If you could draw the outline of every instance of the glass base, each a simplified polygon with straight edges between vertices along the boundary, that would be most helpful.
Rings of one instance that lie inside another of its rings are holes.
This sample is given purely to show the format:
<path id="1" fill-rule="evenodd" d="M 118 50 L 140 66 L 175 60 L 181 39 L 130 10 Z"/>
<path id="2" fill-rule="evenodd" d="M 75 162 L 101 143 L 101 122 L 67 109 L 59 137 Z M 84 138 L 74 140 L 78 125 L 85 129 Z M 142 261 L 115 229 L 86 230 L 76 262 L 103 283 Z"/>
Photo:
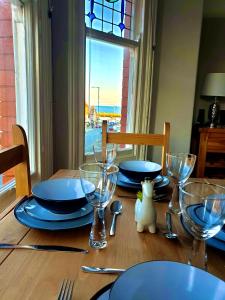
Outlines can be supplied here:
<path id="1" fill-rule="evenodd" d="M 106 240 L 104 241 L 97 241 L 89 239 L 89 243 L 90 247 L 94 248 L 95 249 L 102 249 L 106 247 L 107 246 L 107 242 Z"/>

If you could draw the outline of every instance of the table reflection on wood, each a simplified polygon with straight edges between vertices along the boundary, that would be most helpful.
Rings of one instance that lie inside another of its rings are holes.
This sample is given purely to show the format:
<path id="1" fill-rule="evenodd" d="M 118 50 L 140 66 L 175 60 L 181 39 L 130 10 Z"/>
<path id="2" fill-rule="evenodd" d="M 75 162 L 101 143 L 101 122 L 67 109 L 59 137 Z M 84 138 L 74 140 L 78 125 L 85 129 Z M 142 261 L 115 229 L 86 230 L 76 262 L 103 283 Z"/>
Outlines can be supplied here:
<path id="1" fill-rule="evenodd" d="M 69 278 L 75 280 L 73 299 L 88 299 L 98 291 L 102 287 L 116 279 L 116 275 L 102 275 L 85 273 L 80 270 L 81 265 L 121 268 L 127 268 L 140 262 L 154 260 L 168 260 L 186 263 L 191 244 L 191 239 L 184 231 L 180 224 L 179 217 L 173 215 L 173 228 L 179 235 L 179 240 L 168 240 L 162 235 L 166 230 L 165 219 L 165 215 L 168 206 L 168 202 L 156 202 L 157 216 L 157 234 L 143 233 L 136 232 L 136 224 L 134 220 L 134 207 L 135 201 L 134 197 L 128 197 L 120 188 L 119 192 L 120 198 L 116 193 L 114 198 L 119 198 L 123 204 L 123 213 L 117 219 L 116 235 L 112 237 L 107 236 L 108 244 L 107 248 L 100 250 L 94 250 L 88 247 L 88 239 L 90 230 L 90 226 L 85 227 L 72 230 L 51 232 L 47 231 L 30 229 L 22 225 L 16 220 L 12 210 L 2 218 L 0 225 L 0 241 L 6 243 L 37 244 L 54 244 L 71 246 L 89 249 L 88 255 L 77 253 L 33 251 L 23 250 L 0 250 L 0 273 L 1 299 L 56 299 L 57 294 L 61 283 L 64 278 Z M 220 278 L 225 279 L 225 257 L 224 252 L 208 247 L 208 271 Z M 71 170 L 60 170 L 51 178 L 74 177 L 79 177 L 79 172 Z M 108 208 L 106 210 L 106 226 L 109 234 L 109 229 L 112 217 Z M 220 184 L 225 184 L 225 180 L 209 180 Z"/>

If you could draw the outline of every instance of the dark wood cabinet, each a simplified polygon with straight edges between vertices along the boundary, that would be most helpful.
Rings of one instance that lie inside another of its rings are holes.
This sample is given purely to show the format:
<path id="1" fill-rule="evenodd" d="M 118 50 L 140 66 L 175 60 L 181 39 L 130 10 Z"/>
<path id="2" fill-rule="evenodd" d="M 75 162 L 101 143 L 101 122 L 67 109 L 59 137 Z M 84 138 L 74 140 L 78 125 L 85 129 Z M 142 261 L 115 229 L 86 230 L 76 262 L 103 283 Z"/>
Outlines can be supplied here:
<path id="1" fill-rule="evenodd" d="M 196 170 L 196 177 L 225 178 L 225 128 L 199 128 L 199 134 L 196 138 L 195 146 L 198 145 L 197 161 Z"/>

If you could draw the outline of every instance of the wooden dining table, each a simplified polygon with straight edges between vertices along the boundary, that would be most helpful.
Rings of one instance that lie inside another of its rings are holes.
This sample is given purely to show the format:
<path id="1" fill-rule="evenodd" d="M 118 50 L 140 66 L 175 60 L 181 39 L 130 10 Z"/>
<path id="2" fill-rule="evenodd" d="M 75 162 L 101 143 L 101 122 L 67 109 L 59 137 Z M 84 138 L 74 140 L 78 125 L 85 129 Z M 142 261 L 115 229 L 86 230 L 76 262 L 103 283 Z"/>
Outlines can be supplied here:
<path id="1" fill-rule="evenodd" d="M 157 231 L 155 235 L 148 232 L 141 233 L 137 232 L 134 217 L 135 198 L 125 190 L 118 188 L 113 199 L 120 199 L 123 205 L 123 212 L 117 219 L 116 236 L 107 236 L 108 245 L 105 249 L 97 250 L 90 248 L 88 244 L 90 225 L 72 230 L 54 231 L 31 229 L 19 223 L 14 216 L 13 205 L 4 213 L 0 214 L 0 243 L 33 244 L 45 244 L 71 246 L 90 250 L 87 254 L 70 252 L 56 252 L 24 250 L 0 250 L 0 300 L 23 299 L 56 299 L 63 279 L 70 279 L 74 281 L 73 299 L 89 299 L 100 289 L 117 278 L 117 275 L 84 273 L 81 269 L 82 265 L 91 266 L 121 268 L 128 268 L 133 265 L 144 261 L 163 260 L 187 263 L 192 240 L 182 227 L 178 216 L 173 215 L 173 227 L 179 236 L 177 240 L 166 239 L 162 233 L 166 231 L 165 214 L 168 208 L 168 202 L 161 201 L 155 202 L 157 213 Z M 225 253 L 214 248 L 208 247 L 208 272 L 224 280 L 225 276 Z M 80 176 L 77 170 L 60 170 L 51 177 L 54 178 L 72 178 Z M 108 234 L 112 216 L 107 207 L 106 212 L 106 226 Z M 216 183 L 225 185 L 225 180 L 210 180 Z M 210 181 L 207 179 L 198 179 L 198 181 Z"/>

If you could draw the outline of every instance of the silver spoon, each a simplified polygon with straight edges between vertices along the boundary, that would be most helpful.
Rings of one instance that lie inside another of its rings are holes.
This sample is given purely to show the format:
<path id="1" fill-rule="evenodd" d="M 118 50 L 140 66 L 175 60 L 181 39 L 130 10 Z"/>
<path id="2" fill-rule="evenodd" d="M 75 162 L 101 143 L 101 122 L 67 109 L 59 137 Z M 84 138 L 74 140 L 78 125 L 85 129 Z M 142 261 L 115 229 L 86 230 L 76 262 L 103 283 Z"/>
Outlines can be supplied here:
<path id="1" fill-rule="evenodd" d="M 118 200 L 114 201 L 113 201 L 110 207 L 111 213 L 112 211 L 113 217 L 112 222 L 110 230 L 110 236 L 114 236 L 115 234 L 116 223 L 116 219 L 117 215 L 119 215 L 122 211 L 122 203 Z"/>
<path id="2" fill-rule="evenodd" d="M 172 223 L 171 214 L 170 212 L 166 212 L 166 221 L 168 232 L 164 233 L 164 236 L 169 239 L 175 239 L 177 238 L 177 234 L 173 232 L 172 231 Z"/>

